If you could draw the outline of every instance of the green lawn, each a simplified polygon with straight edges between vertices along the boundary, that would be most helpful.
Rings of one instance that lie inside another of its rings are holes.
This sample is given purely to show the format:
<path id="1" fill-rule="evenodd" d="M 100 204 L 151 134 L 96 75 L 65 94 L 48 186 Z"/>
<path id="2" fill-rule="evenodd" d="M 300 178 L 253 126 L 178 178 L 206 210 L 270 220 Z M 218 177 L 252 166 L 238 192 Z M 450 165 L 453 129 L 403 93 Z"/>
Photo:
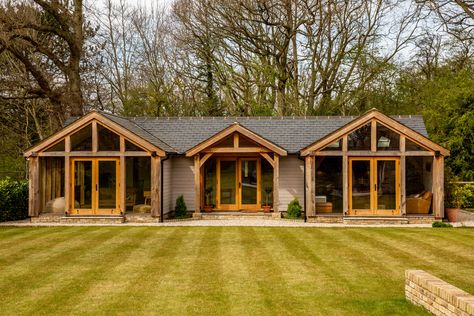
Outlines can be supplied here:
<path id="1" fill-rule="evenodd" d="M 183 227 L 59 227 L 55 228 L 0 228 L 0 315 L 45 314 L 145 314 L 178 315 L 191 314 L 210 315 L 223 314 L 246 315 L 278 314 L 349 315 L 424 314 L 423 310 L 408 303 L 404 298 L 404 270 L 411 268 L 423 269 L 474 294 L 474 230 L 464 229 L 336 228 Z"/>

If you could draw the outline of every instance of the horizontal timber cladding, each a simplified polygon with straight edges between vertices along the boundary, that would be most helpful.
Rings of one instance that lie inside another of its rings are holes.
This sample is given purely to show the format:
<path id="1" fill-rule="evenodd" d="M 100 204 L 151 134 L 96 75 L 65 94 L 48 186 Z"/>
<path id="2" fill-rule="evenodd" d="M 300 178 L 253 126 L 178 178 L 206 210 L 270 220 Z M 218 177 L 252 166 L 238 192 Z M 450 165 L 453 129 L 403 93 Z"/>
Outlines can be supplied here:
<path id="1" fill-rule="evenodd" d="M 194 210 L 194 158 L 178 157 L 170 157 L 171 163 L 171 209 L 174 209 L 175 204 L 176 200 L 179 195 L 183 195 L 188 210 Z"/>
<path id="2" fill-rule="evenodd" d="M 301 205 L 304 206 L 304 161 L 300 160 L 296 155 L 290 155 L 286 157 L 280 157 L 280 168 L 279 191 L 279 200 L 280 212 L 286 212 L 288 205 L 293 198 L 297 197 Z"/>
<path id="3" fill-rule="evenodd" d="M 174 207 L 173 202 L 171 197 L 172 191 L 172 159 L 168 159 L 163 161 L 162 175 L 163 179 L 163 214 L 166 214 L 171 211 Z"/>

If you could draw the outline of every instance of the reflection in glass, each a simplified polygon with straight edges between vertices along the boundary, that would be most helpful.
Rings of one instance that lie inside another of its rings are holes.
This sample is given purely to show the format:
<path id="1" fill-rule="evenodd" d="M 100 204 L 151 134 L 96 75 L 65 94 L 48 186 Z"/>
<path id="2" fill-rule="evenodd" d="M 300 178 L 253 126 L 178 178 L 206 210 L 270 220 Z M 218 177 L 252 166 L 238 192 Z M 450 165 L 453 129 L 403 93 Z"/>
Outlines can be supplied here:
<path id="1" fill-rule="evenodd" d="M 261 183 L 262 205 L 268 205 L 273 206 L 273 168 L 270 164 L 266 159 L 262 159 L 261 162 Z"/>
<path id="2" fill-rule="evenodd" d="M 216 160 L 211 158 L 205 163 L 204 168 L 204 201 L 205 205 L 210 205 L 215 206 L 216 204 L 215 197 L 216 199 Z"/>
<path id="3" fill-rule="evenodd" d="M 221 204 L 236 204 L 236 160 L 220 160 L 220 194 Z"/>
<path id="4" fill-rule="evenodd" d="M 49 152 L 56 152 L 61 151 L 61 152 L 65 151 L 65 141 L 63 140 L 59 142 L 50 147 L 46 150 L 44 151 Z"/>
<path id="5" fill-rule="evenodd" d="M 126 202 L 125 200 L 127 210 L 133 210 L 134 205 L 145 204 L 151 205 L 150 195 L 151 181 L 150 183 L 151 175 L 151 161 L 149 157 L 126 157 L 125 169 L 126 171 Z M 169 186 L 164 184 L 164 190 L 169 190 Z M 165 179 L 170 178 L 165 175 L 164 176 Z"/>
<path id="6" fill-rule="evenodd" d="M 241 168 L 242 190 L 242 199 L 241 204 L 257 204 L 257 160 L 241 160 Z"/>
<path id="7" fill-rule="evenodd" d="M 353 160 L 352 163 L 352 209 L 365 210 L 371 209 L 370 202 L 370 160 Z"/>
<path id="8" fill-rule="evenodd" d="M 371 123 L 369 123 L 356 130 L 348 135 L 348 149 L 351 150 L 370 150 L 371 148 Z"/>
<path id="9" fill-rule="evenodd" d="M 92 161 L 74 161 L 74 199 L 75 197 L 74 205 L 79 205 L 79 209 L 92 209 L 92 195 L 93 191 L 92 182 Z"/>
<path id="10" fill-rule="evenodd" d="M 408 139 L 406 139 L 406 145 L 405 143 L 406 149 L 404 150 L 409 151 L 427 151 L 427 149 L 423 147 Z"/>
<path id="11" fill-rule="evenodd" d="M 97 124 L 98 144 L 98 150 L 101 151 L 120 151 L 120 137 L 116 134 L 108 129 L 104 127 L 100 124 Z"/>
<path id="12" fill-rule="evenodd" d="M 343 205 L 342 198 L 342 157 L 320 156 L 322 157 L 316 157 L 316 174 L 315 178 L 316 186 L 316 213 L 338 213 L 342 212 Z"/>
<path id="13" fill-rule="evenodd" d="M 341 151 L 342 149 L 342 141 L 341 139 L 337 140 L 337 141 L 330 144 L 321 150 L 324 151 Z"/>
<path id="14" fill-rule="evenodd" d="M 125 140 L 125 150 L 128 151 L 144 151 L 143 149 L 136 145 L 132 143 L 127 140 Z"/>
<path id="15" fill-rule="evenodd" d="M 396 162 L 392 160 L 377 160 L 377 209 L 384 210 L 396 210 Z"/>
<path id="16" fill-rule="evenodd" d="M 400 137 L 399 134 L 379 123 L 377 123 L 377 150 L 399 150 Z"/>
<path id="17" fill-rule="evenodd" d="M 74 151 L 91 151 L 92 149 L 92 125 L 90 124 L 88 125 L 77 132 L 71 135 L 70 142 L 71 140 L 71 150 Z"/>
<path id="18" fill-rule="evenodd" d="M 98 179 L 99 208 L 104 209 L 104 208 L 111 209 L 115 209 L 116 207 L 116 170 L 116 161 L 99 161 L 98 166 L 99 170 Z"/>

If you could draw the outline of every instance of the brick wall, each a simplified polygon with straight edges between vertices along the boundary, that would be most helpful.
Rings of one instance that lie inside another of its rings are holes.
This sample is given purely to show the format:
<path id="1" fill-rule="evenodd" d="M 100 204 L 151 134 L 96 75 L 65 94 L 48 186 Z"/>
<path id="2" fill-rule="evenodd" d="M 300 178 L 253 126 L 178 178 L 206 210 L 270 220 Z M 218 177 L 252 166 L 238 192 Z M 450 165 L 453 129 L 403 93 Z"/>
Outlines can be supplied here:
<path id="1" fill-rule="evenodd" d="M 416 305 L 422 306 L 435 315 L 458 315 L 465 316 L 474 315 L 474 296 L 422 270 L 407 270 L 405 274 L 405 294 L 407 299 Z"/>

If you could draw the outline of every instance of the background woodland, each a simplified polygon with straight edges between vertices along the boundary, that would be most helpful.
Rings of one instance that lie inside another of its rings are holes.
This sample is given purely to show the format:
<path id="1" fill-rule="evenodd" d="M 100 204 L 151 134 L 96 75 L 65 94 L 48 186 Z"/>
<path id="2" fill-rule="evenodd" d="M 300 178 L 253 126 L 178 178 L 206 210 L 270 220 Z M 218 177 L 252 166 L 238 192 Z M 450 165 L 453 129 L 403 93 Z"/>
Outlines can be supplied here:
<path id="1" fill-rule="evenodd" d="M 463 180 L 474 181 L 474 1 L 369 0 L 365 1 L 287 0 L 177 0 L 161 4 L 132 4 L 124 0 L 85 1 L 81 0 L 0 0 L 0 176 L 24 177 L 25 163 L 21 153 L 28 147 L 59 129 L 66 118 L 95 109 L 130 116 L 275 116 L 312 115 L 358 115 L 374 107 L 388 114 L 423 114 L 431 138 L 450 149 L 452 154 L 447 160 L 448 172 Z"/>

